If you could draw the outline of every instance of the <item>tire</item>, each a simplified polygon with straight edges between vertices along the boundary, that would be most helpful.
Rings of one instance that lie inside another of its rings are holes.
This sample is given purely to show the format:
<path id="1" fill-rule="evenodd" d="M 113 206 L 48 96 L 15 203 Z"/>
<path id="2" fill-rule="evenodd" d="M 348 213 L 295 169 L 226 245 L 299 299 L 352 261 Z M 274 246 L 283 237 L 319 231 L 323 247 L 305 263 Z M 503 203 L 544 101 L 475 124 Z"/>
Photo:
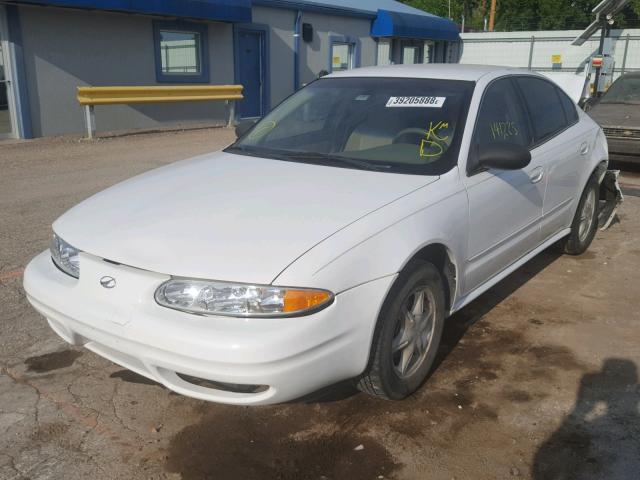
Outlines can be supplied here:
<path id="1" fill-rule="evenodd" d="M 392 400 L 399 400 L 405 398 L 415 392 L 425 380 L 434 362 L 441 339 L 444 321 L 445 303 L 444 281 L 441 274 L 433 264 L 422 261 L 414 261 L 403 270 L 394 283 L 382 307 L 375 329 L 368 365 L 365 371 L 357 380 L 357 386 L 361 391 L 374 396 Z M 415 314 L 409 313 L 410 308 Z"/>
<path id="2" fill-rule="evenodd" d="M 593 175 L 588 182 L 581 196 L 571 227 L 571 231 L 569 235 L 560 241 L 559 246 L 562 252 L 571 255 L 579 255 L 585 252 L 593 241 L 598 227 L 599 199 L 599 184 Z"/>

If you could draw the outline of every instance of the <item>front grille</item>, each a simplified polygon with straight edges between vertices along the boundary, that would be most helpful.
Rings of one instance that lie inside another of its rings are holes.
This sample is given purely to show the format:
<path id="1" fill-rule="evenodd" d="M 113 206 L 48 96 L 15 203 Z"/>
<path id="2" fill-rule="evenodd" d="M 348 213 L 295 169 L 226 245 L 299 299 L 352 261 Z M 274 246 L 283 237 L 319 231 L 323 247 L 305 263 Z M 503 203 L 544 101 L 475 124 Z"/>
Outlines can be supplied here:
<path id="1" fill-rule="evenodd" d="M 624 128 L 608 127 L 603 128 L 605 136 L 610 138 L 627 139 L 640 139 L 640 129 L 632 128 Z"/>

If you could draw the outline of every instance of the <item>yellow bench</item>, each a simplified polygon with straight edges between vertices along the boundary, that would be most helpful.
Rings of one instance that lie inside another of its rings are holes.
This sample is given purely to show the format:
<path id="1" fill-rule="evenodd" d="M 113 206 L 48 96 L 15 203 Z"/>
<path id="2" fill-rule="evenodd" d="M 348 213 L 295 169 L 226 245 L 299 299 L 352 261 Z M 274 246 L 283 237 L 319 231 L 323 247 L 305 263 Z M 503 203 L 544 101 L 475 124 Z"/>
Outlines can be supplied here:
<path id="1" fill-rule="evenodd" d="M 228 107 L 228 118 L 227 125 L 231 127 L 235 118 L 235 102 L 244 98 L 242 94 L 243 85 L 189 85 L 187 86 L 119 86 L 97 87 L 77 87 L 77 99 L 84 108 L 88 138 L 93 138 L 95 131 L 95 119 L 94 106 L 99 105 L 131 104 L 162 103 L 197 101 L 225 101 Z"/>

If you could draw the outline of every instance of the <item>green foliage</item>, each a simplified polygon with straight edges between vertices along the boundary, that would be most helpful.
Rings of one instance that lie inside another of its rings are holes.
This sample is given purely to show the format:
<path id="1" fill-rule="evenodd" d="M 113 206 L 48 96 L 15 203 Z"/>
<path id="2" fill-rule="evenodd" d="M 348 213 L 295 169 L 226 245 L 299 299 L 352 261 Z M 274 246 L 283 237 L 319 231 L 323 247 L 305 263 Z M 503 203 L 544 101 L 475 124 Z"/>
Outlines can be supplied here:
<path id="1" fill-rule="evenodd" d="M 600 0 L 497 0 L 497 8 L 495 22 L 495 30 L 500 31 L 583 29 L 594 20 L 592 9 Z M 489 17 L 489 10 L 490 0 L 423 0 L 399 0 L 404 3 L 412 6 L 443 17 L 449 17 L 449 4 L 452 19 L 460 24 L 464 14 L 467 29 L 482 30 L 485 17 Z M 640 27 L 640 0 L 631 0 L 629 5 L 616 18 L 614 28 L 633 27 Z"/>
<path id="2" fill-rule="evenodd" d="M 464 14 L 466 18 L 470 18 L 474 13 L 474 11 L 484 2 L 481 0 L 451 0 L 451 3 L 447 0 L 399 0 L 404 3 L 414 7 L 442 17 L 449 18 L 449 4 L 451 8 L 451 18 L 458 23 Z"/>

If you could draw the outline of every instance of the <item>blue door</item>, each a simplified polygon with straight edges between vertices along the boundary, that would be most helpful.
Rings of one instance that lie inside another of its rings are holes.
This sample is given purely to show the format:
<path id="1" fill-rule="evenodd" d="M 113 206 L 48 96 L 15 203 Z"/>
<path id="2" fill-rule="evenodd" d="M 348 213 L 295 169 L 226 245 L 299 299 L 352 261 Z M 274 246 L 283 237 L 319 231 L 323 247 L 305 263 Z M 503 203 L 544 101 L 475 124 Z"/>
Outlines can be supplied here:
<path id="1" fill-rule="evenodd" d="M 244 98 L 239 104 L 239 113 L 241 118 L 260 117 L 265 114 L 264 108 L 265 104 L 264 98 L 265 72 L 265 35 L 263 31 L 247 30 L 242 29 L 238 33 L 238 43 L 239 83 L 245 87 L 243 92 Z"/>

